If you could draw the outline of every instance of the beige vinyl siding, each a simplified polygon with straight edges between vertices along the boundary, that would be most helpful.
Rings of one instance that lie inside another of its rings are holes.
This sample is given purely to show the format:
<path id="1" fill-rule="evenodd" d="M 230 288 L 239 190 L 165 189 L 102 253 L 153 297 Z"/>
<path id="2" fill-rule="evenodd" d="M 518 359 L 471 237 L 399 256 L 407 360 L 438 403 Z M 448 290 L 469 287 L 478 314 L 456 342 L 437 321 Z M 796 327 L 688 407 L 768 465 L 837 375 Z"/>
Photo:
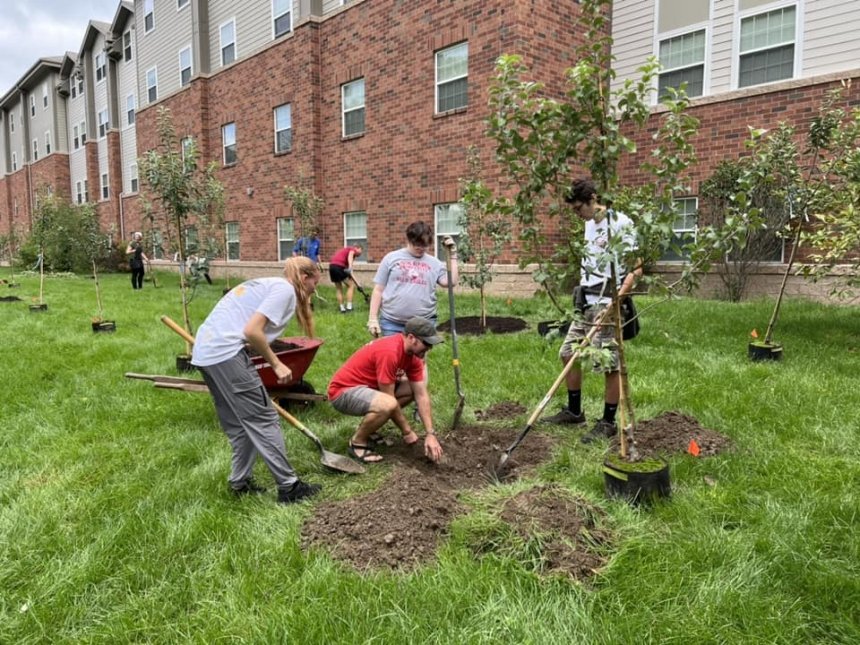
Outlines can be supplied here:
<path id="1" fill-rule="evenodd" d="M 346 5 L 342 4 L 342 0 L 323 0 L 323 4 L 322 9 L 324 15 L 337 10 L 344 6 L 348 6 L 350 4 L 355 4 L 356 0 L 347 0 Z M 295 25 L 295 18 L 294 23 Z"/>
<path id="2" fill-rule="evenodd" d="M 22 104 L 19 93 L 17 102 L 12 104 L 12 107 L 7 114 L 5 118 L 10 119 L 10 113 L 14 115 L 15 132 L 10 132 L 9 139 L 9 147 L 10 155 L 9 162 L 11 170 L 11 152 L 17 152 L 18 171 L 20 170 L 26 160 L 29 159 L 29 154 L 22 154 L 24 149 L 23 143 L 24 141 L 24 124 L 21 117 L 26 113 L 22 108 Z M 10 125 L 7 122 L 7 131 Z"/>
<path id="3" fill-rule="evenodd" d="M 807 0 L 804 4 L 801 69 L 800 75 L 807 77 L 860 67 L 860 3 L 856 0 Z"/>
<path id="4" fill-rule="evenodd" d="M 80 148 L 79 150 L 70 152 L 69 158 L 70 168 L 71 190 L 72 199 L 76 200 L 76 182 L 87 180 L 87 171 L 85 148 Z"/>
<path id="5" fill-rule="evenodd" d="M 47 83 L 52 86 L 54 75 L 50 75 L 43 78 L 43 81 L 37 84 L 32 90 L 30 96 L 35 97 L 36 101 L 35 116 L 30 118 L 30 113 L 29 104 L 30 98 L 27 99 L 27 111 L 29 134 L 30 139 L 38 139 L 39 143 L 39 159 L 46 157 L 46 151 L 44 139 L 44 134 L 47 130 L 52 132 L 52 138 L 57 139 L 53 134 L 54 126 L 53 115 L 50 109 L 45 110 L 42 105 L 43 97 L 43 84 Z M 49 88 L 49 96 L 51 91 Z M 32 142 L 30 146 L 32 148 Z"/>
<path id="6" fill-rule="evenodd" d="M 192 14 L 191 6 L 178 11 L 176 0 L 154 0 L 154 29 L 146 34 L 144 24 L 144 0 L 135 0 L 135 22 L 136 26 L 133 36 L 136 46 L 135 51 L 136 59 L 129 63 L 141 71 L 137 81 L 137 90 L 136 94 L 138 110 L 143 110 L 149 105 L 146 83 L 146 71 L 157 66 L 157 102 L 180 90 L 178 50 L 192 40 Z M 120 106 L 124 106 L 125 96 L 122 96 Z"/>
<path id="7" fill-rule="evenodd" d="M 732 78 L 733 60 L 736 50 L 733 46 L 735 15 L 732 3 L 722 2 L 715 2 L 712 19 L 710 65 L 710 90 L 707 94 L 716 94 L 732 90 Z"/>
<path id="8" fill-rule="evenodd" d="M 230 0 L 215 0 L 210 2 L 209 15 L 210 67 L 213 74 L 222 69 L 221 56 L 220 27 L 235 18 L 236 61 L 245 60 L 273 42 L 272 0 L 246 0 L 240 3 Z M 291 6 L 293 29 L 297 22 L 298 0 L 294 0 Z"/>
<path id="9" fill-rule="evenodd" d="M 0 121 L 0 177 L 3 177 L 11 171 L 11 155 L 8 151 L 7 142 L 8 114 L 4 112 L 2 114 L 2 121 Z"/>
<path id="10" fill-rule="evenodd" d="M 51 94 L 49 105 L 53 105 L 52 114 L 52 132 L 54 151 L 66 153 L 69 151 L 69 143 L 67 125 L 68 102 L 64 100 L 60 100 L 54 88 Z M 52 82 L 54 86 L 60 77 L 55 76 Z"/>
<path id="11" fill-rule="evenodd" d="M 616 67 L 617 76 L 613 84 L 614 90 L 627 78 L 639 78 L 636 69 L 642 65 L 648 56 L 654 54 L 654 27 L 656 2 L 643 2 L 636 0 L 619 0 L 614 3 L 612 26 L 612 35 L 615 43 L 614 54 L 617 58 Z"/>
<path id="12" fill-rule="evenodd" d="M 692 25 L 697 25 L 709 19 L 709 12 L 711 0 L 659 0 L 658 32 L 661 34 L 681 30 Z"/>
<path id="13" fill-rule="evenodd" d="M 130 183 L 129 168 L 137 159 L 136 123 L 128 127 L 127 122 L 127 97 L 131 94 L 135 95 L 136 112 L 141 108 L 141 101 L 138 93 L 136 53 L 133 52 L 132 61 L 126 61 L 122 57 L 117 63 L 117 98 L 116 102 L 118 106 L 117 125 L 120 130 L 120 140 L 122 181 L 123 193 L 131 192 Z M 136 29 L 132 29 L 132 47 L 135 47 L 137 38 Z M 133 18 L 123 27 L 121 33 L 129 31 Z M 189 13 L 191 10 L 183 10 Z"/>

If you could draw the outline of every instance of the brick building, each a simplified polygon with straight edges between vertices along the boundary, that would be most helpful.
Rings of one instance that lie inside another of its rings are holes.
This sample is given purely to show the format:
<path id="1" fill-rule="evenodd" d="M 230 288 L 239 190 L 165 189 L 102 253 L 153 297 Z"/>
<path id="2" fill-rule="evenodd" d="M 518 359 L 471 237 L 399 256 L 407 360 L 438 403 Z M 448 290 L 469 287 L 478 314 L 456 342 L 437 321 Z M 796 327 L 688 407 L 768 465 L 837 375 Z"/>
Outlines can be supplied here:
<path id="1" fill-rule="evenodd" d="M 41 59 L 0 101 L 0 234 L 29 228 L 33 192 L 46 184 L 77 201 L 95 201 L 103 222 L 120 239 L 141 228 L 136 157 L 156 143 L 155 123 L 158 106 L 170 107 L 179 137 L 195 137 L 204 161 L 216 160 L 226 192 L 226 263 L 245 275 L 271 271 L 272 263 L 288 255 L 298 231 L 282 191 L 285 185 L 307 184 L 326 200 L 322 221 L 323 258 L 346 243 L 362 243 L 369 271 L 385 252 L 400 245 L 406 223 L 420 218 L 433 222 L 437 236 L 456 232 L 458 183 L 467 170 L 467 148 L 474 144 L 488 164 L 493 148 L 483 135 L 488 88 L 496 58 L 503 53 L 521 53 L 532 74 L 557 91 L 581 34 L 575 25 L 580 5 L 569 0 L 270 0 L 138 0 L 120 3 L 111 22 L 90 21 L 79 50 L 56 59 Z M 682 198 L 688 217 L 678 219 L 678 233 L 694 233 L 698 188 L 719 160 L 740 153 L 748 123 L 771 128 L 781 119 L 807 116 L 829 84 L 858 74 L 859 0 L 616 0 L 613 5 L 612 30 L 619 82 L 653 53 L 665 63 L 660 88 L 686 81 L 702 126 L 696 145 L 701 164 L 693 171 L 691 194 Z M 528 275 L 507 268 L 501 290 L 526 294 L 534 290 Z M 632 157 L 622 169 L 624 182 L 636 182 L 639 161 Z M 641 133 L 640 154 L 647 154 L 647 132 Z M 52 150 L 43 151 L 50 130 Z M 504 260 L 516 262 L 513 247 Z"/>

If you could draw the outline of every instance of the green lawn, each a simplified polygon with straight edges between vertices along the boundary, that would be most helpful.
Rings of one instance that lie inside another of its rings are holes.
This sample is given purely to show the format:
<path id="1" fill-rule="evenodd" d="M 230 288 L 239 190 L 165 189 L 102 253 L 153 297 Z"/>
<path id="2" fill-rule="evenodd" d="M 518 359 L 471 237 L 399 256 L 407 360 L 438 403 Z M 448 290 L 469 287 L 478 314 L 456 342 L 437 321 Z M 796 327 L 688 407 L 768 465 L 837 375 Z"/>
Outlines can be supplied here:
<path id="1" fill-rule="evenodd" d="M 410 573 L 357 573 L 318 551 L 302 552 L 298 532 L 316 502 L 283 508 L 272 495 L 236 501 L 225 489 L 230 453 L 207 395 L 166 391 L 122 377 L 128 371 L 171 375 L 183 343 L 157 320 L 162 313 L 181 320 L 176 276 L 162 274 L 160 288 L 133 292 L 127 275 L 102 277 L 106 315 L 117 322 L 116 334 L 92 334 L 89 321 L 96 307 L 93 281 L 83 276 L 46 279 L 47 313 L 29 313 L 27 305 L 38 289 L 38 277 L 18 276 L 21 288 L 2 290 L 25 300 L 0 304 L 2 403 L 0 417 L 0 643 L 74 642 L 527 643 L 860 643 L 860 544 L 858 375 L 860 343 L 858 310 L 787 301 L 776 338 L 787 347 L 782 364 L 753 364 L 745 357 L 749 330 L 767 325 L 771 302 L 732 304 L 691 300 L 659 305 L 643 314 L 643 334 L 627 347 L 632 391 L 640 420 L 668 410 L 680 410 L 734 439 L 735 451 L 705 460 L 680 455 L 672 460 L 673 498 L 646 512 L 603 498 L 600 446 L 581 446 L 576 432 L 555 429 L 561 446 L 532 479 L 468 494 L 472 513 L 457 520 L 435 563 Z M 514 557 L 475 557 L 469 539 L 487 513 L 522 488 L 539 481 L 557 483 L 606 509 L 615 540 L 609 563 L 588 586 L 557 577 L 540 577 Z M 558 374 L 557 343 L 527 333 L 460 339 L 467 423 L 474 422 L 474 410 L 502 401 L 518 401 L 532 411 Z M 317 305 L 318 334 L 326 341 L 306 376 L 320 392 L 340 362 L 367 339 L 365 303 L 351 317 L 337 314 L 331 289 Z M 321 500 L 343 499 L 377 485 L 382 474 L 350 478 L 324 471 L 313 443 L 285 426 L 289 456 L 301 474 L 324 485 Z M 448 426 L 456 399 L 447 347 L 430 353 L 431 390 L 439 429 Z M 343 453 L 354 422 L 323 405 L 299 414 L 331 450 Z M 532 302 L 495 300 L 491 314 L 521 316 L 534 324 L 547 313 Z M 222 291 L 218 282 L 200 288 L 191 307 L 198 325 Z M 590 418 L 602 412 L 602 378 L 589 376 L 584 395 Z M 458 299 L 458 315 L 477 314 L 477 298 Z M 270 475 L 260 463 L 257 478 L 270 485 Z M 522 428 L 528 413 L 508 425 Z M 448 310 L 440 291 L 440 314 Z"/>

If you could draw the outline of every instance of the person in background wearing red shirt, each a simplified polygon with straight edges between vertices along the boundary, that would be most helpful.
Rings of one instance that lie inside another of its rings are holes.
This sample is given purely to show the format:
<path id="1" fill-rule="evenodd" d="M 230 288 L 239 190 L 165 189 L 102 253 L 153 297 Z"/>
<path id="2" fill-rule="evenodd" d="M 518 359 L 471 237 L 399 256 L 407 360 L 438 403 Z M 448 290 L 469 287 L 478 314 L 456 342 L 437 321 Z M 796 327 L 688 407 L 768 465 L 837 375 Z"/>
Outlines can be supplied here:
<path id="1" fill-rule="evenodd" d="M 384 337 L 371 342 L 358 350 L 336 371 L 328 387 L 328 397 L 335 409 L 344 414 L 364 417 L 349 442 L 349 454 L 363 463 L 375 463 L 383 460 L 369 445 L 370 437 L 390 419 L 401 430 L 404 443 L 411 445 L 419 440 L 403 412 L 403 407 L 415 400 L 418 414 L 426 430 L 424 445 L 425 455 L 434 462 L 439 462 L 443 451 L 433 429 L 430 398 L 426 382 L 423 358 L 430 349 L 443 341 L 432 322 L 420 317 L 413 317 L 407 321 L 401 334 Z M 399 374 L 405 374 L 405 379 L 399 378 Z"/>
<path id="2" fill-rule="evenodd" d="M 350 313 L 354 310 L 352 302 L 355 282 L 350 279 L 354 260 L 361 255 L 363 250 L 361 246 L 347 246 L 336 252 L 329 261 L 329 276 L 336 289 L 336 295 L 339 307 L 341 313 Z M 346 283 L 346 306 L 344 306 L 344 287 Z"/>

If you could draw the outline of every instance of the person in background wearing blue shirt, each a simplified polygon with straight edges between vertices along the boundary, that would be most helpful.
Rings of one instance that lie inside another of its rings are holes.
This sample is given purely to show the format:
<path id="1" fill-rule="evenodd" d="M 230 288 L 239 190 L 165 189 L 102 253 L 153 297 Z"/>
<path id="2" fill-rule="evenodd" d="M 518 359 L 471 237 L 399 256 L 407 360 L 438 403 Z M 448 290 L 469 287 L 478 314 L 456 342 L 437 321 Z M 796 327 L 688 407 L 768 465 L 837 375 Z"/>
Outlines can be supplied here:
<path id="1" fill-rule="evenodd" d="M 316 264 L 319 264 L 320 242 L 318 235 L 318 231 L 312 228 L 310 235 L 300 237 L 296 242 L 293 248 L 292 253 L 293 257 L 306 257 Z"/>

